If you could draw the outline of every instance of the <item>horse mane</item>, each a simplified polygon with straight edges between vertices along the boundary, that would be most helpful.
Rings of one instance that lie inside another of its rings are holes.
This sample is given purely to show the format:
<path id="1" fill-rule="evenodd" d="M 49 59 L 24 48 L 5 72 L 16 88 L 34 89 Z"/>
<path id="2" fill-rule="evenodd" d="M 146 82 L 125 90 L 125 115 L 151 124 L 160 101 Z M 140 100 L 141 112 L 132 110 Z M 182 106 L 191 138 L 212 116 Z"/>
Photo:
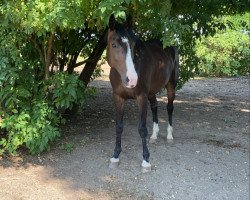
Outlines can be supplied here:
<path id="1" fill-rule="evenodd" d="M 153 43 L 158 45 L 163 48 L 163 43 L 158 39 L 149 39 L 151 40 L 147 40 L 146 43 Z"/>

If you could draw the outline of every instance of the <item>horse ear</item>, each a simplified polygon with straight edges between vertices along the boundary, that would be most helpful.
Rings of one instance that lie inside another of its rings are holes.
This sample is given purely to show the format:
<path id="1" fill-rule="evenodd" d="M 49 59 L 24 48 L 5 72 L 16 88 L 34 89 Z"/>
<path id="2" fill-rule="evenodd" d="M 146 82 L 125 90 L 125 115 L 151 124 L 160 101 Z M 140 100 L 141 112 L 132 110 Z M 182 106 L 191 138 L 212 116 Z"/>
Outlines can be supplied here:
<path id="1" fill-rule="evenodd" d="M 132 15 L 130 14 L 126 16 L 126 20 L 124 25 L 127 29 L 131 29 L 132 27 L 133 22 L 132 19 Z"/>
<path id="2" fill-rule="evenodd" d="M 112 14 L 109 19 L 109 28 L 110 30 L 114 30 L 115 28 L 116 21 L 114 15 L 115 14 Z"/>

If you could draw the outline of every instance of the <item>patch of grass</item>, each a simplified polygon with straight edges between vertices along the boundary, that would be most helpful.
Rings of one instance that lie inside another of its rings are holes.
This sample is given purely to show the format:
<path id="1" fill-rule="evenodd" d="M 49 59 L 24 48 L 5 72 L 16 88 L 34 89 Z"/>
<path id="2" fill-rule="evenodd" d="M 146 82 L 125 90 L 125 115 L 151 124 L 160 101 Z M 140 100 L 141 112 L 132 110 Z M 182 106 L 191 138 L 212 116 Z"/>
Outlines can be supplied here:
<path id="1" fill-rule="evenodd" d="M 64 150 L 68 153 L 71 153 L 72 152 L 74 148 L 74 144 L 72 143 L 64 143 L 66 144 L 62 144 L 60 147 L 60 149 Z"/>

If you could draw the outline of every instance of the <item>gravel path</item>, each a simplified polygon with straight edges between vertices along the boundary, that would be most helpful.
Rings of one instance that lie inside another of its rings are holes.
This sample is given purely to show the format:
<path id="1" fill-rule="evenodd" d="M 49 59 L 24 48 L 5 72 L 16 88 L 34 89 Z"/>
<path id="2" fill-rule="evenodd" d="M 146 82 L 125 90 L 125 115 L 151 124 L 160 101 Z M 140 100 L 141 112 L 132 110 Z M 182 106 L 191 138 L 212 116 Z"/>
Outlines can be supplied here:
<path id="1" fill-rule="evenodd" d="M 91 83 L 99 88 L 95 98 L 87 101 L 83 110 L 74 118 L 61 127 L 64 136 L 50 151 L 41 155 L 0 158 L 0 200 L 34 199 L 38 200 L 63 199 L 140 199 L 145 200 L 149 199 L 208 200 L 222 199 L 233 200 L 249 200 L 249 116 L 250 112 L 249 101 L 249 78 L 209 79 L 190 80 L 177 94 L 173 119 L 174 135 L 174 143 L 170 144 L 166 141 L 167 123 L 166 101 L 165 92 L 158 95 L 159 105 L 159 115 L 160 137 L 156 144 L 150 144 L 149 148 L 151 155 L 150 159 L 153 169 L 150 173 L 143 174 L 139 171 L 142 158 L 142 149 L 141 140 L 137 130 L 137 109 L 134 101 L 128 101 L 125 107 L 124 132 L 122 136 L 122 143 L 123 151 L 120 157 L 120 164 L 117 170 L 108 169 L 109 159 L 113 152 L 115 136 L 114 127 L 114 112 L 110 84 L 107 80 L 107 75 Z M 148 110 L 148 127 L 150 134 L 152 131 L 152 124 L 150 108 Z"/>

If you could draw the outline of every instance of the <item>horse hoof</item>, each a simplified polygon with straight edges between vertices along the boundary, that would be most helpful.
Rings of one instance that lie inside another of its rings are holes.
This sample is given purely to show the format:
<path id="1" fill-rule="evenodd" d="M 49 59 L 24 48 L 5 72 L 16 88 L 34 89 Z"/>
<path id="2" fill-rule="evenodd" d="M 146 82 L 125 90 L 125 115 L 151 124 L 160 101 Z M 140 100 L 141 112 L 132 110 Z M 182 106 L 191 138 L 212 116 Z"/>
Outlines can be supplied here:
<path id="1" fill-rule="evenodd" d="M 150 144 L 155 144 L 157 141 L 157 139 L 155 138 L 150 138 L 149 141 Z"/>
<path id="2" fill-rule="evenodd" d="M 109 167 L 110 169 L 114 169 L 118 167 L 119 163 L 119 158 L 111 158 L 110 161 Z"/>
<path id="3" fill-rule="evenodd" d="M 141 166 L 142 168 L 141 169 L 142 173 L 146 173 L 151 171 L 151 164 L 148 162 L 144 160 L 143 161 Z"/>
<path id="4" fill-rule="evenodd" d="M 172 144 L 174 143 L 174 140 L 172 139 L 167 139 L 167 143 Z"/>

